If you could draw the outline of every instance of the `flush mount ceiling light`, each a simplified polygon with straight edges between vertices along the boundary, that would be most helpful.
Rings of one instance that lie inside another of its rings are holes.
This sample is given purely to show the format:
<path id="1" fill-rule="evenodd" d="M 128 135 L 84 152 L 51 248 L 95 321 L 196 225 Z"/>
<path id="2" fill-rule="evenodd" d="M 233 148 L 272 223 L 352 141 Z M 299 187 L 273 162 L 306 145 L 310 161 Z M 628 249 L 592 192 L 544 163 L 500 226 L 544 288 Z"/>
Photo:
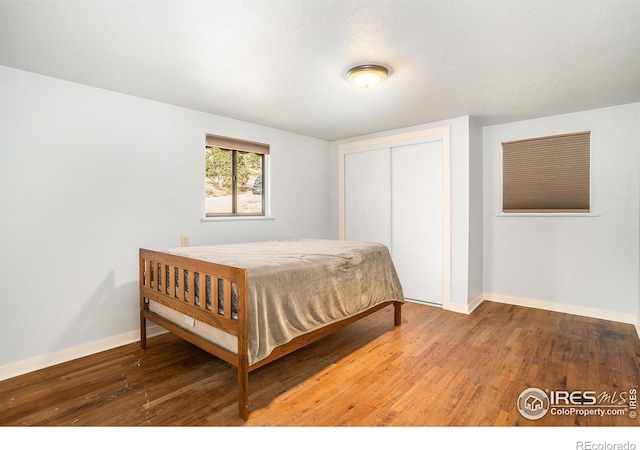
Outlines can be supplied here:
<path id="1" fill-rule="evenodd" d="M 351 83 L 361 87 L 369 88 L 378 84 L 387 78 L 389 72 L 387 68 L 379 65 L 368 64 L 366 65 L 359 65 L 348 70 L 347 74 L 347 78 Z"/>

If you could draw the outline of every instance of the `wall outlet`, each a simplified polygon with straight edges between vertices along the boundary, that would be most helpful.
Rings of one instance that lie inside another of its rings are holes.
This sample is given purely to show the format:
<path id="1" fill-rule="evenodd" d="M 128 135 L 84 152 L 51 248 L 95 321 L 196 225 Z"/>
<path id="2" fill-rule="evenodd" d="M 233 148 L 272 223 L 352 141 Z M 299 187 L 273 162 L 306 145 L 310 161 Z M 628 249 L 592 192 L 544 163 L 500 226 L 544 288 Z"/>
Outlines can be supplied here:
<path id="1" fill-rule="evenodd" d="M 181 238 L 181 246 L 184 247 L 189 247 L 189 236 L 187 235 L 182 235 Z"/>

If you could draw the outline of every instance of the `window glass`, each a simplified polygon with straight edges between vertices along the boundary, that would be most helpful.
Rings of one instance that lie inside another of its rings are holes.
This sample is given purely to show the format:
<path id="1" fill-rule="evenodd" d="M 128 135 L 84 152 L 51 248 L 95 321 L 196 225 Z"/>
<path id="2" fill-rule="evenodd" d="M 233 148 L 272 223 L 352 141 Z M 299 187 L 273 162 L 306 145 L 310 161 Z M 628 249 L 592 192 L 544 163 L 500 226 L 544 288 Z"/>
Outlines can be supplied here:
<path id="1" fill-rule="evenodd" d="M 250 152 L 237 152 L 237 175 L 238 197 L 237 212 L 240 214 L 263 214 L 264 209 L 263 204 L 262 176 L 263 174 L 263 155 Z"/>
<path id="2" fill-rule="evenodd" d="M 205 177 L 206 195 L 205 206 L 206 216 L 259 215 L 264 215 L 264 191 L 263 187 L 264 173 L 264 155 L 258 153 L 241 151 L 233 149 L 207 146 L 205 154 Z"/>

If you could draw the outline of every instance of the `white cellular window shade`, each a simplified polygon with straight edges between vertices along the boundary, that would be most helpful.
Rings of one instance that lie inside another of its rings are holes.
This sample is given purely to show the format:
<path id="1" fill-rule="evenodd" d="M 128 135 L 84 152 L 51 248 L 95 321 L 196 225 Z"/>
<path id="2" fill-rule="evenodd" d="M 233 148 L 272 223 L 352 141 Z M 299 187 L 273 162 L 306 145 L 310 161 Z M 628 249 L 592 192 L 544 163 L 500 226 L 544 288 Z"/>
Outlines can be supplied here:
<path id="1" fill-rule="evenodd" d="M 502 213 L 590 213 L 590 131 L 535 138 L 502 143 L 503 155 L 503 180 Z"/>

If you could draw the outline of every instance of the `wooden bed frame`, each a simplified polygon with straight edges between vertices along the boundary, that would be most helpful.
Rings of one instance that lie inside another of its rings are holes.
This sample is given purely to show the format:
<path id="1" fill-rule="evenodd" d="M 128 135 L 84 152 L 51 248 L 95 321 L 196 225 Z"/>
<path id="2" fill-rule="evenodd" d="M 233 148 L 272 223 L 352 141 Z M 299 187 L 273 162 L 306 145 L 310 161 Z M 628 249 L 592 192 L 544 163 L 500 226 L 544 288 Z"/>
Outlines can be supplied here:
<path id="1" fill-rule="evenodd" d="M 141 348 L 146 350 L 146 323 L 147 319 L 237 368 L 238 374 L 238 398 L 239 414 L 242 419 L 247 420 L 249 412 L 248 393 L 248 376 L 250 372 L 328 335 L 337 330 L 390 305 L 394 305 L 394 327 L 401 324 L 401 302 L 392 300 L 381 303 L 371 308 L 298 337 L 287 343 L 275 348 L 269 356 L 251 365 L 248 359 L 247 271 L 244 269 L 166 253 L 143 249 L 139 249 L 140 320 Z M 237 352 L 232 352 L 160 316 L 149 309 L 149 299 L 232 335 L 237 338 Z M 214 293 L 209 292 L 205 280 L 210 281 L 210 286 L 223 287 L 215 292 L 215 299 L 220 301 L 221 309 L 214 305 Z M 235 289 L 237 301 L 237 313 L 232 315 L 232 293 Z M 188 287 L 199 285 L 199 296 L 190 295 Z M 209 304 L 206 300 L 210 296 L 211 300 Z"/>

